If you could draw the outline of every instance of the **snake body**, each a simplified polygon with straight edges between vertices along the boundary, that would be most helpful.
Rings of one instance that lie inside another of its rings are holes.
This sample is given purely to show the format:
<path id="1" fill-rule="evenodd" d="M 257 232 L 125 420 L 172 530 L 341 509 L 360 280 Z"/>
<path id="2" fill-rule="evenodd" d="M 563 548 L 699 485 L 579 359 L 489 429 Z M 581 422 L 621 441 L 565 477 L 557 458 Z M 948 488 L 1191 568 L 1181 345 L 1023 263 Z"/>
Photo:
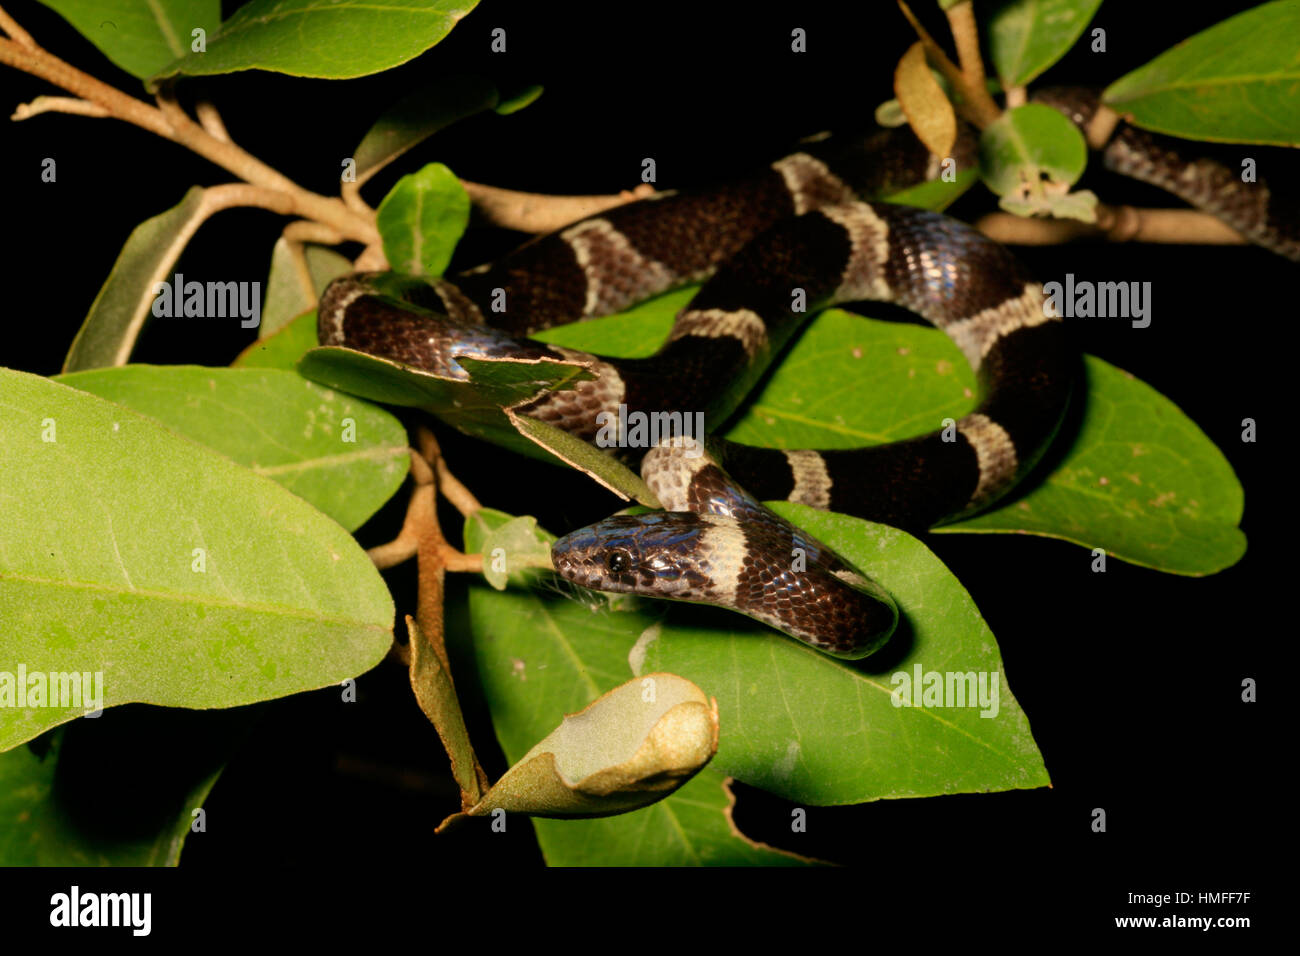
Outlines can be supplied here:
<path id="1" fill-rule="evenodd" d="M 665 193 L 584 219 L 452 281 L 363 273 L 337 280 L 324 292 L 318 314 L 320 344 L 346 346 L 453 379 L 468 379 L 460 358 L 503 357 L 582 364 L 595 378 L 539 397 L 518 410 L 590 441 L 620 413 L 703 412 L 710 432 L 727 419 L 771 361 L 811 315 L 828 306 L 865 299 L 904 306 L 950 335 L 977 373 L 982 398 L 976 411 L 920 437 L 867 448 L 822 451 L 757 448 L 712 438 L 706 455 L 679 442 L 628 451 L 669 513 L 612 518 L 556 541 L 552 554 L 558 572 L 580 585 L 732 607 L 835 656 L 862 657 L 880 646 L 894 626 L 898 611 L 886 593 L 829 549 L 762 507 L 759 500 L 791 500 L 917 531 L 985 507 L 1014 486 L 1041 456 L 1060 424 L 1076 377 L 1077 360 L 1060 320 L 1043 309 L 1043 288 L 1005 248 L 961 222 L 928 211 L 870 201 L 866 197 L 937 176 L 941 166 L 905 128 L 856 142 L 816 142 L 737 183 L 710 190 Z M 1224 187 L 1222 163 L 1170 171 L 1170 148 L 1122 125 L 1105 151 L 1108 165 L 1156 182 L 1207 208 L 1218 202 L 1205 181 L 1219 180 L 1224 218 L 1275 251 L 1300 259 L 1293 217 L 1262 182 L 1254 193 Z M 647 359 L 615 360 L 536 342 L 526 336 L 554 325 L 610 314 L 689 281 L 705 282 L 677 318 L 663 347 Z M 1045 100 L 1082 125 L 1091 118 L 1096 100 L 1066 91 Z M 959 162 L 970 162 L 974 142 L 967 134 L 955 149 Z"/>

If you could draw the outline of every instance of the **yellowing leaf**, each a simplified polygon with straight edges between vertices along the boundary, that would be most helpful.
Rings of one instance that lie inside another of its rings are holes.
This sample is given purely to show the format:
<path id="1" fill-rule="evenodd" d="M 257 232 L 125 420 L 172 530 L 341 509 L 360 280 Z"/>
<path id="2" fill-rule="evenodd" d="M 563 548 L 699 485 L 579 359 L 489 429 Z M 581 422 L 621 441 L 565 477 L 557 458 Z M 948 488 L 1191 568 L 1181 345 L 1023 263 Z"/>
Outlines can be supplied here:
<path id="1" fill-rule="evenodd" d="M 943 157 L 950 156 L 957 136 L 956 118 L 952 105 L 927 66 L 923 44 L 918 41 L 911 46 L 899 62 L 895 72 L 894 87 L 898 102 L 917 136 L 931 153 Z"/>

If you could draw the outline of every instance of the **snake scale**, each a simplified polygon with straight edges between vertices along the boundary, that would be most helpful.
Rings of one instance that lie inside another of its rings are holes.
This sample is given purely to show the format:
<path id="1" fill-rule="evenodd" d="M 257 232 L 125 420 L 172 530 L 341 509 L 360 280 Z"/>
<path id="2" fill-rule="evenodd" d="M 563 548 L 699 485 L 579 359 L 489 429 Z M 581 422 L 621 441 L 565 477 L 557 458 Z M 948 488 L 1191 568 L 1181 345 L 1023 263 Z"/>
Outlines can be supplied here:
<path id="1" fill-rule="evenodd" d="M 873 196 L 938 177 L 941 163 L 905 127 L 854 140 L 813 142 L 745 179 L 709 190 L 666 192 L 592 216 L 449 281 L 363 272 L 334 281 L 324 293 L 318 313 L 319 342 L 366 352 L 451 379 L 469 379 L 458 360 L 480 357 L 580 363 L 595 377 L 540 396 L 519 410 L 590 442 L 617 413 L 702 412 L 711 432 L 729 417 L 758 378 L 812 314 L 833 304 L 867 300 L 902 305 L 949 335 L 978 374 L 981 403 L 949 429 L 874 447 L 820 451 L 758 448 L 710 437 L 707 452 L 680 436 L 651 448 L 617 450 L 636 463 L 666 512 L 610 518 L 557 540 L 551 551 L 558 574 L 586 588 L 721 605 L 763 621 L 821 651 L 855 659 L 879 649 L 895 627 L 899 611 L 886 592 L 830 549 L 761 506 L 762 500 L 790 500 L 919 532 L 988 506 L 1018 483 L 1047 449 L 1063 417 L 1077 377 L 1077 359 L 1061 320 L 1043 310 L 1043 288 L 1005 248 L 959 221 L 929 211 L 872 201 Z M 1120 124 L 1102 153 L 1108 168 L 1157 185 L 1218 216 L 1260 245 L 1300 261 L 1295 197 L 1264 181 L 1244 185 L 1229 164 L 1213 159 L 1184 157 L 1181 143 Z M 610 359 L 536 342 L 527 336 L 558 324 L 612 314 L 684 283 L 705 283 L 680 313 L 660 351 L 643 359 Z M 1095 93 L 1061 88 L 1037 96 L 1084 127 L 1097 107 Z M 975 136 L 967 130 L 953 151 L 959 166 L 974 162 Z"/>

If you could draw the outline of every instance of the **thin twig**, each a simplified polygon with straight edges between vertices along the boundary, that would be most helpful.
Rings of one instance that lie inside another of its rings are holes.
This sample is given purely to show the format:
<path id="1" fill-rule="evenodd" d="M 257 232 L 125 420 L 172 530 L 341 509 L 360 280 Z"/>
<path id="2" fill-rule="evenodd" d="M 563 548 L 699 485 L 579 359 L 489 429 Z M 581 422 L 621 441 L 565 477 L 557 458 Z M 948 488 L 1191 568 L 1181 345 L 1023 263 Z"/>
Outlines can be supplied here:
<path id="1" fill-rule="evenodd" d="M 961 70 L 967 82 L 971 87 L 986 91 L 986 75 L 980 51 L 979 34 L 972 3 L 968 0 L 964 0 L 945 10 L 956 47 Z"/>
<path id="2" fill-rule="evenodd" d="M 233 142 L 215 105 L 207 100 L 201 100 L 196 103 L 195 112 L 201 126 L 210 135 L 217 140 L 228 143 Z"/>
<path id="3" fill-rule="evenodd" d="M 364 200 L 360 194 L 360 183 L 353 181 L 342 181 L 340 192 L 343 203 L 357 213 L 363 215 L 373 216 L 374 211 Z"/>
<path id="4" fill-rule="evenodd" d="M 0 29 L 16 43 L 21 46 L 34 50 L 40 50 L 34 39 L 0 6 Z"/>
<path id="5" fill-rule="evenodd" d="M 385 271 L 390 267 L 380 241 L 368 245 L 363 251 L 353 262 L 353 268 L 357 271 Z"/>
<path id="6" fill-rule="evenodd" d="M 439 490 L 448 501 L 465 517 L 469 517 L 478 512 L 482 507 L 474 495 L 451 473 L 434 435 L 428 428 L 420 427 L 418 434 L 418 439 L 423 456 L 430 462 L 435 470 Z"/>
<path id="7" fill-rule="evenodd" d="M 379 569 L 391 567 L 421 553 L 422 542 L 427 557 L 435 556 L 442 569 L 455 572 L 482 573 L 483 559 L 481 554 L 464 554 L 449 544 L 438 529 L 434 536 L 426 525 L 431 520 L 437 530 L 436 512 L 430 519 L 428 509 L 419 496 L 439 491 L 467 517 L 481 507 L 470 491 L 452 475 L 431 432 L 421 425 L 418 435 L 421 452 L 411 451 L 411 472 L 415 485 L 402 528 L 393 540 L 369 549 L 367 553 Z"/>
<path id="8" fill-rule="evenodd" d="M 1090 224 L 1075 220 L 1028 218 L 1003 212 L 989 213 L 975 222 L 975 227 L 990 237 L 1007 244 L 1028 245 L 1053 245 L 1084 239 L 1099 239 L 1112 242 L 1136 241 L 1165 244 L 1196 244 L 1241 245 L 1249 241 L 1213 216 L 1193 210 L 1165 209 L 1142 209 L 1126 206 L 1112 207 L 1098 204 L 1098 223 Z"/>
<path id="9" fill-rule="evenodd" d="M 1086 141 L 1091 149 L 1101 149 L 1106 145 L 1118 124 L 1122 118 L 1120 114 L 1104 104 L 1100 104 L 1084 131 Z"/>
<path id="10" fill-rule="evenodd" d="M 101 105 L 85 100 L 73 97 L 40 96 L 29 103 L 19 104 L 9 119 L 16 121 L 21 121 L 46 112 L 57 112 L 99 118 L 112 117 L 111 112 Z"/>
<path id="11" fill-rule="evenodd" d="M 495 225 L 532 233 L 543 233 L 553 231 L 581 219 L 620 205 L 654 195 L 655 191 L 649 184 L 641 184 L 632 190 L 626 190 L 617 195 L 560 196 L 522 192 L 461 180 L 477 211 L 485 220 Z"/>
<path id="12" fill-rule="evenodd" d="M 186 147 L 252 185 L 284 192 L 296 214 L 332 225 L 347 237 L 366 243 L 377 241 L 378 234 L 373 222 L 345 206 L 340 199 L 321 196 L 304 189 L 234 144 L 217 138 L 185 115 L 166 89 L 160 94 L 159 107 L 153 107 L 79 70 L 35 44 L 0 7 L 0 21 L 12 38 L 16 27 L 22 39 L 0 39 L 0 62 L 43 79 L 85 101 L 96 104 L 113 117 L 126 121 Z"/>
<path id="13" fill-rule="evenodd" d="M 310 220 L 298 220 L 288 224 L 283 231 L 284 236 L 294 242 L 303 243 L 308 242 L 320 245 L 337 245 L 345 241 L 345 237 L 330 225 Z"/>

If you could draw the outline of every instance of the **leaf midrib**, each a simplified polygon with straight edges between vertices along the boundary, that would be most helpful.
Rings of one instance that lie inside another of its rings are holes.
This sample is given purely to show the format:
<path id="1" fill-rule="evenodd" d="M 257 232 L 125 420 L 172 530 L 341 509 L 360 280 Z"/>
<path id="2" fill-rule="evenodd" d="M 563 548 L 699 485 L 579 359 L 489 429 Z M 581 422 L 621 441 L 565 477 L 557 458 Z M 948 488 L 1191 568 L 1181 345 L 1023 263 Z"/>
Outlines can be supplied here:
<path id="1" fill-rule="evenodd" d="M 130 588 L 94 582 L 46 578 L 41 576 L 0 571 L 0 584 L 11 581 L 48 587 L 84 591 L 91 591 L 122 596 L 133 596 L 168 602 L 218 608 L 227 608 L 325 623 L 359 626 L 369 630 L 388 632 L 390 628 L 359 619 L 320 613 L 305 609 L 253 601 L 242 602 L 204 596 L 175 593 L 153 589 Z"/>

